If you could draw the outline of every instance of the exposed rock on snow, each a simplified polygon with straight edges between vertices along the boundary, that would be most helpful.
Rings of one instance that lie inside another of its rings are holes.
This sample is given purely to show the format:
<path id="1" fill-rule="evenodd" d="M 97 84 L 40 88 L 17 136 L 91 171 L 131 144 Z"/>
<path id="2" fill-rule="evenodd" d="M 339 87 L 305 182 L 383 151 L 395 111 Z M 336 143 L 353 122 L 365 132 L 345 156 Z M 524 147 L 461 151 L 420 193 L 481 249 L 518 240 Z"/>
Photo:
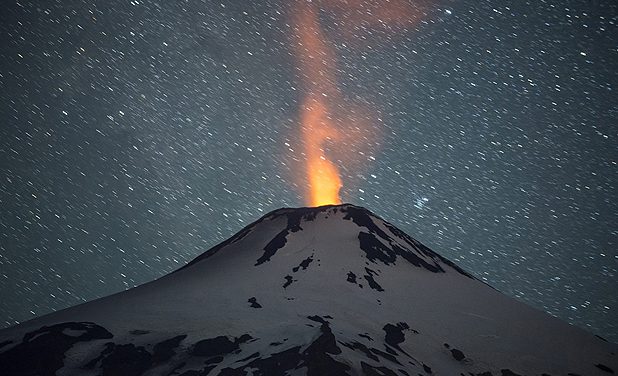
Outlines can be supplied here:
<path id="1" fill-rule="evenodd" d="M 181 269 L 155 281 L 121 293 L 38 318 L 0 332 L 0 374 L 5 375 L 320 375 L 481 375 L 486 376 L 531 375 L 610 375 L 618 372 L 617 346 L 503 295 L 393 226 L 364 209 L 350 204 L 315 208 L 281 209 L 268 214 L 224 242 L 205 252 Z"/>

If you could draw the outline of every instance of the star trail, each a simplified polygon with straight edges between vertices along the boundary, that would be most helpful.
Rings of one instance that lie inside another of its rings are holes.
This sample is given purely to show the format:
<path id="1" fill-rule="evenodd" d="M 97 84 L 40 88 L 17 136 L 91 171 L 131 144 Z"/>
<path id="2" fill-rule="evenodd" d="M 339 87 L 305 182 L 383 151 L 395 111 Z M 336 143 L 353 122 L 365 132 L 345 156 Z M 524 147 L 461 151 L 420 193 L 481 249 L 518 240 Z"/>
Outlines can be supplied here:
<path id="1" fill-rule="evenodd" d="M 43 314 L 130 288 L 175 270 L 267 212 L 284 206 L 295 207 L 306 205 L 305 148 L 301 134 L 301 106 L 308 93 L 307 69 L 298 63 L 294 36 L 299 31 L 291 16 L 301 2 L 291 1 L 10 1 L 0 14 L 0 326 L 5 327 Z M 311 2 L 321 25 L 332 69 L 319 85 L 338 85 L 337 101 L 323 100 L 334 112 L 345 111 L 368 123 L 354 141 L 327 144 L 329 157 L 339 169 L 342 201 L 364 206 L 505 293 L 613 341 L 618 341 L 618 199 L 617 97 L 614 93 L 618 78 L 618 6 L 612 1 L 392 1 L 417 7 L 415 22 L 384 23 L 379 1 L 352 1 L 352 11 L 340 12 L 320 0 Z M 371 117 L 348 109 L 371 108 Z"/>

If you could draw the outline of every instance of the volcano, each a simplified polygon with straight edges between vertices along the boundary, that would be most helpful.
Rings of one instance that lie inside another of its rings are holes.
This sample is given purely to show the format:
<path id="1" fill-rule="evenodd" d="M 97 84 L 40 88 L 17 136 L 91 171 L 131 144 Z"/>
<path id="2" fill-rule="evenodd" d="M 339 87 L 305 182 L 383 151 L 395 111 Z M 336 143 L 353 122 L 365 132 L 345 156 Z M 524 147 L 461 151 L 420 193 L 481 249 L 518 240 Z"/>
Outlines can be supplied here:
<path id="1" fill-rule="evenodd" d="M 502 375 L 609 375 L 618 372 L 617 346 L 504 295 L 364 208 L 346 204 L 311 208 L 281 209 L 271 212 L 176 271 L 157 280 L 117 294 L 37 318 L 0 331 L 0 374 L 5 375 L 318 375 Z"/>

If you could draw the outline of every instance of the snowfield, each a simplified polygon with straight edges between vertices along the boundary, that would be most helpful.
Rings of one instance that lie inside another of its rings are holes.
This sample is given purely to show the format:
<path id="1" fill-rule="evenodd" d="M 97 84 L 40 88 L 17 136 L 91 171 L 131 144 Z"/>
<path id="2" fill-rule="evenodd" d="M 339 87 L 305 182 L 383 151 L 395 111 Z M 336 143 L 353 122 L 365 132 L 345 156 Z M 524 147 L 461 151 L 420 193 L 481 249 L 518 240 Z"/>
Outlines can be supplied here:
<path id="1" fill-rule="evenodd" d="M 268 214 L 175 272 L 147 284 L 114 295 L 44 316 L 0 331 L 0 375 L 320 375 L 494 375 L 609 375 L 618 373 L 617 346 L 504 295 L 479 280 L 364 208 L 346 204 L 314 208 L 280 209 Z"/>

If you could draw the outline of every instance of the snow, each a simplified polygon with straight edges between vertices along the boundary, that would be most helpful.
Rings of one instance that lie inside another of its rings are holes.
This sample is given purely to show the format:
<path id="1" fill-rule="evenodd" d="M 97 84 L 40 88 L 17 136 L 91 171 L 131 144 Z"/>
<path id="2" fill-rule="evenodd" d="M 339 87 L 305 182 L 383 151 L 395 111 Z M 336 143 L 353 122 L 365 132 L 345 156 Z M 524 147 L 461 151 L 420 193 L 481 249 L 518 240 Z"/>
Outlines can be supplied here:
<path id="1" fill-rule="evenodd" d="M 299 363 L 289 367 L 287 374 L 304 374 L 317 365 L 311 359 L 325 357 L 350 368 L 350 374 L 368 373 L 368 367 L 383 367 L 399 374 L 429 373 L 447 375 L 489 372 L 497 376 L 505 369 L 521 375 L 548 373 L 559 374 L 606 375 L 605 366 L 618 372 L 617 346 L 510 298 L 464 272 L 411 238 L 407 238 L 393 226 L 363 209 L 350 205 L 313 208 L 281 209 L 266 215 L 225 242 L 202 255 L 187 266 L 162 278 L 127 291 L 39 318 L 0 332 L 0 343 L 8 339 L 15 343 L 0 349 L 0 367 L 6 354 L 16 347 L 25 333 L 63 322 L 92 322 L 112 333 L 114 345 L 131 344 L 153 355 L 157 343 L 181 335 L 187 335 L 164 362 L 146 362 L 141 372 L 150 375 L 205 369 L 205 359 L 192 353 L 196 342 L 221 336 L 238 342 L 238 349 L 225 354 L 208 366 L 212 375 L 239 369 L 248 374 L 266 374 L 269 360 L 285 356 Z M 108 339 L 95 339 L 75 343 L 65 356 L 62 374 L 71 374 L 102 353 Z M 388 343 L 386 328 L 401 328 L 402 341 L 395 345 Z M 88 332 L 64 328 L 64 333 L 75 336 Z M 252 307 L 249 298 L 254 298 L 261 308 Z M 355 283 L 347 280 L 350 272 L 356 276 Z M 104 358 L 96 367 L 106 367 Z M 247 334 L 251 339 L 239 342 Z M 126 346 L 123 351 L 136 351 Z"/>

